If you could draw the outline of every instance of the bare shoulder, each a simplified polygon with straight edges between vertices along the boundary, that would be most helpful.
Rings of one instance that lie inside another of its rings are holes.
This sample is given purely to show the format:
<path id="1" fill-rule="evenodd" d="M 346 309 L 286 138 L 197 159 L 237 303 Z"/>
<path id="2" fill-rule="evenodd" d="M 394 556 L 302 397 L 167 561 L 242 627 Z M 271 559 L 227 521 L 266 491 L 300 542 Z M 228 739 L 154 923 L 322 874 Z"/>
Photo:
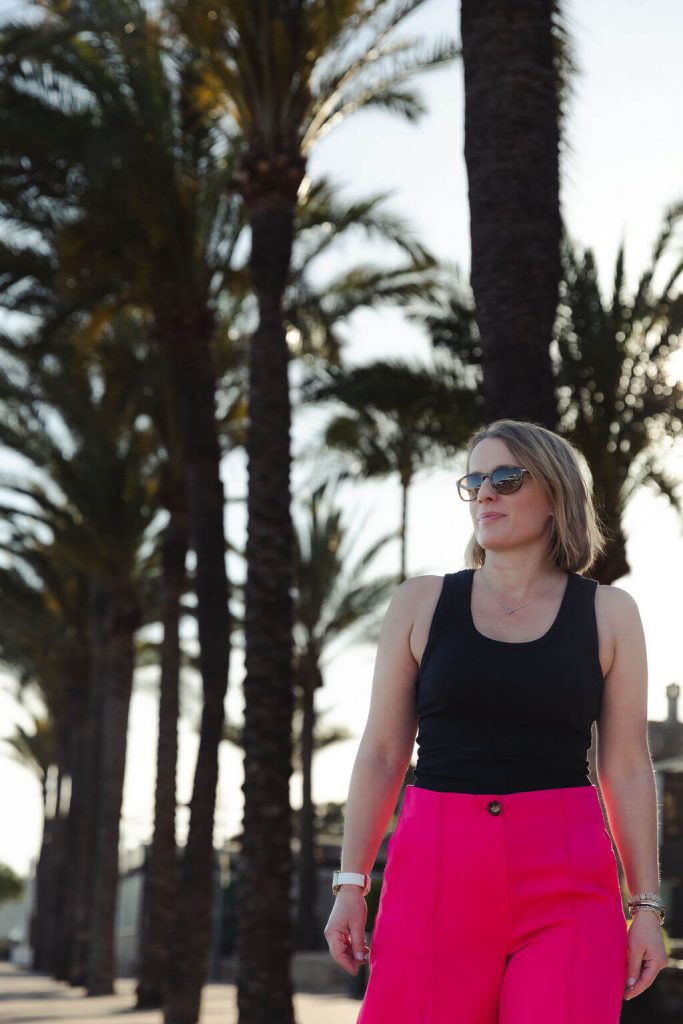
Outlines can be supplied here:
<path id="1" fill-rule="evenodd" d="M 432 620 L 444 583 L 444 576 L 434 575 L 416 576 L 404 582 L 412 585 L 406 598 L 406 602 L 410 604 L 412 624 L 409 639 L 409 644 L 412 655 L 419 668 L 426 645 Z"/>
<path id="2" fill-rule="evenodd" d="M 608 671 L 614 661 L 617 647 L 623 646 L 629 637 L 639 636 L 643 633 L 639 609 L 636 601 L 630 593 L 619 586 L 599 584 L 596 589 L 595 600 L 596 618 L 600 640 L 601 657 L 608 661 Z"/>
<path id="3" fill-rule="evenodd" d="M 638 604 L 629 592 L 613 584 L 608 585 L 598 584 L 595 597 L 596 610 L 603 615 L 606 623 L 615 628 L 625 621 L 630 622 L 639 617 Z"/>
<path id="4" fill-rule="evenodd" d="M 444 578 L 442 575 L 437 575 L 428 574 L 407 578 L 400 587 L 406 588 L 406 593 L 411 595 L 411 600 L 421 603 L 423 599 L 433 593 L 438 597 Z"/>
<path id="5" fill-rule="evenodd" d="M 632 595 L 617 585 L 598 586 L 596 593 L 596 615 L 599 630 L 608 630 L 611 638 L 611 654 L 605 681 L 598 724 L 597 772 L 603 786 L 610 780 L 618 781 L 651 767 L 647 739 L 647 715 L 648 673 L 645 635 L 637 602 Z M 602 650 L 603 639 L 601 634 L 600 642 Z"/>
<path id="6" fill-rule="evenodd" d="M 398 773 L 404 772 L 411 758 L 417 729 L 417 714 L 415 687 L 419 663 L 413 644 L 413 635 L 421 630 L 420 626 L 430 604 L 436 604 L 443 577 L 422 576 L 410 578 L 404 581 L 394 590 L 381 626 L 377 648 L 368 718 L 361 742 L 362 749 L 380 755 L 389 763 L 395 766 Z"/>
<path id="7" fill-rule="evenodd" d="M 424 602 L 433 597 L 435 605 L 440 593 L 444 577 L 436 575 L 421 575 L 406 579 L 397 587 L 392 596 L 391 603 L 409 618 L 413 612 L 417 616 L 424 607 Z"/>

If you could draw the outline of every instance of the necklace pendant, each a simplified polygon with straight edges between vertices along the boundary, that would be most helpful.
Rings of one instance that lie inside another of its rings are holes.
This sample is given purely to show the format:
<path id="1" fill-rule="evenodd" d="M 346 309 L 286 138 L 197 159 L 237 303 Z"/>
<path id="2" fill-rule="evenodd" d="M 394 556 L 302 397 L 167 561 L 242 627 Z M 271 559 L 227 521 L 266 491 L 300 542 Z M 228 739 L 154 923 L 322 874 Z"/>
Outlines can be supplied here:
<path id="1" fill-rule="evenodd" d="M 515 609 L 503 605 L 504 610 L 505 612 L 508 616 L 513 613 Z"/>

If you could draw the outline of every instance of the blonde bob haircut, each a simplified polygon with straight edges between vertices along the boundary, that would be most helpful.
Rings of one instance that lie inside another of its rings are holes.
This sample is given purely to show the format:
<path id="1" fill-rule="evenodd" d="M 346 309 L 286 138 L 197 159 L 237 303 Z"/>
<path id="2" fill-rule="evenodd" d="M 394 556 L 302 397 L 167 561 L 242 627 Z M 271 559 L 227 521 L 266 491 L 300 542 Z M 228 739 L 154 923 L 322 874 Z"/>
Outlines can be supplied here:
<path id="1" fill-rule="evenodd" d="M 477 444 L 486 438 L 497 438 L 504 442 L 520 465 L 526 468 L 531 476 L 541 483 L 551 503 L 553 515 L 548 551 L 549 559 L 563 571 L 585 573 L 604 550 L 608 538 L 595 507 L 589 475 L 583 468 L 579 450 L 565 438 L 537 423 L 508 419 L 499 419 L 477 429 L 469 440 L 467 448 L 467 473 L 472 453 Z M 485 562 L 486 552 L 478 543 L 474 532 L 465 549 L 465 565 L 469 568 L 480 568 Z"/>

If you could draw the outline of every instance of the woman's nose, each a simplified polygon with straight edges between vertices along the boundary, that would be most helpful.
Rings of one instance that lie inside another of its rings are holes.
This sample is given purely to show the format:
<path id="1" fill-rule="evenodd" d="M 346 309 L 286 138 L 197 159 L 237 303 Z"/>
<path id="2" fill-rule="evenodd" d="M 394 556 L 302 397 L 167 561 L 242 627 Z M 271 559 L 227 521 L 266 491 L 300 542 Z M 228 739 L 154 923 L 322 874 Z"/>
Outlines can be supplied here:
<path id="1" fill-rule="evenodd" d="M 489 477 L 486 477 L 479 488 L 478 497 L 484 496 L 485 497 L 489 497 L 494 496 L 496 492 L 492 485 Z"/>

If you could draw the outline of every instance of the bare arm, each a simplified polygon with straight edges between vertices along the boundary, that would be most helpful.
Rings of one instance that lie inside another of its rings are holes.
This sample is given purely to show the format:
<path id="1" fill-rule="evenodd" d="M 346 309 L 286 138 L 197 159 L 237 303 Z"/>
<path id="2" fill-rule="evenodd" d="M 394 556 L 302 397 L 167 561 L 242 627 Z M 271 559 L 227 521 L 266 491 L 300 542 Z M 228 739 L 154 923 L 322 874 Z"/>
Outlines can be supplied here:
<path id="1" fill-rule="evenodd" d="M 605 687 L 598 727 L 597 772 L 612 832 L 616 842 L 630 893 L 659 891 L 656 788 L 647 735 L 647 664 L 645 638 L 637 605 L 628 593 L 615 587 L 599 588 L 614 644 L 612 664 L 605 679 Z M 628 931 L 627 978 L 624 999 L 630 1000 L 652 984 L 658 973 L 669 962 L 658 919 L 649 909 L 638 910 Z"/>
<path id="2" fill-rule="evenodd" d="M 346 807 L 341 867 L 345 871 L 370 872 L 395 805 L 413 750 L 417 728 L 415 685 L 418 668 L 410 648 L 410 637 L 413 626 L 416 604 L 424 592 L 422 576 L 404 582 L 394 592 L 383 621 L 378 642 L 368 717 L 352 771 Z"/>
<path id="3" fill-rule="evenodd" d="M 657 892 L 659 887 L 656 790 L 647 736 L 647 663 L 644 633 L 636 602 L 627 592 L 615 587 L 608 587 L 601 593 L 614 639 L 614 653 L 612 665 L 605 679 L 601 714 L 598 722 L 597 773 L 610 824 L 624 869 L 630 892 L 649 891 Z"/>
<path id="4" fill-rule="evenodd" d="M 341 870 L 370 874 L 412 754 L 417 727 L 415 684 L 418 668 L 410 647 L 416 603 L 424 597 L 424 577 L 404 581 L 394 593 L 382 623 L 377 650 L 368 718 L 352 770 L 345 814 Z M 360 887 L 353 884 L 342 884 L 324 931 L 332 956 L 348 973 L 357 974 L 359 960 L 365 959 L 368 947 L 364 939 L 367 906 Z"/>
<path id="5" fill-rule="evenodd" d="M 341 870 L 348 871 L 370 873 L 374 864 L 376 856 L 397 801 L 404 775 L 388 765 L 383 758 L 359 751 L 352 771 L 344 822 L 344 834 L 341 858 Z"/>

